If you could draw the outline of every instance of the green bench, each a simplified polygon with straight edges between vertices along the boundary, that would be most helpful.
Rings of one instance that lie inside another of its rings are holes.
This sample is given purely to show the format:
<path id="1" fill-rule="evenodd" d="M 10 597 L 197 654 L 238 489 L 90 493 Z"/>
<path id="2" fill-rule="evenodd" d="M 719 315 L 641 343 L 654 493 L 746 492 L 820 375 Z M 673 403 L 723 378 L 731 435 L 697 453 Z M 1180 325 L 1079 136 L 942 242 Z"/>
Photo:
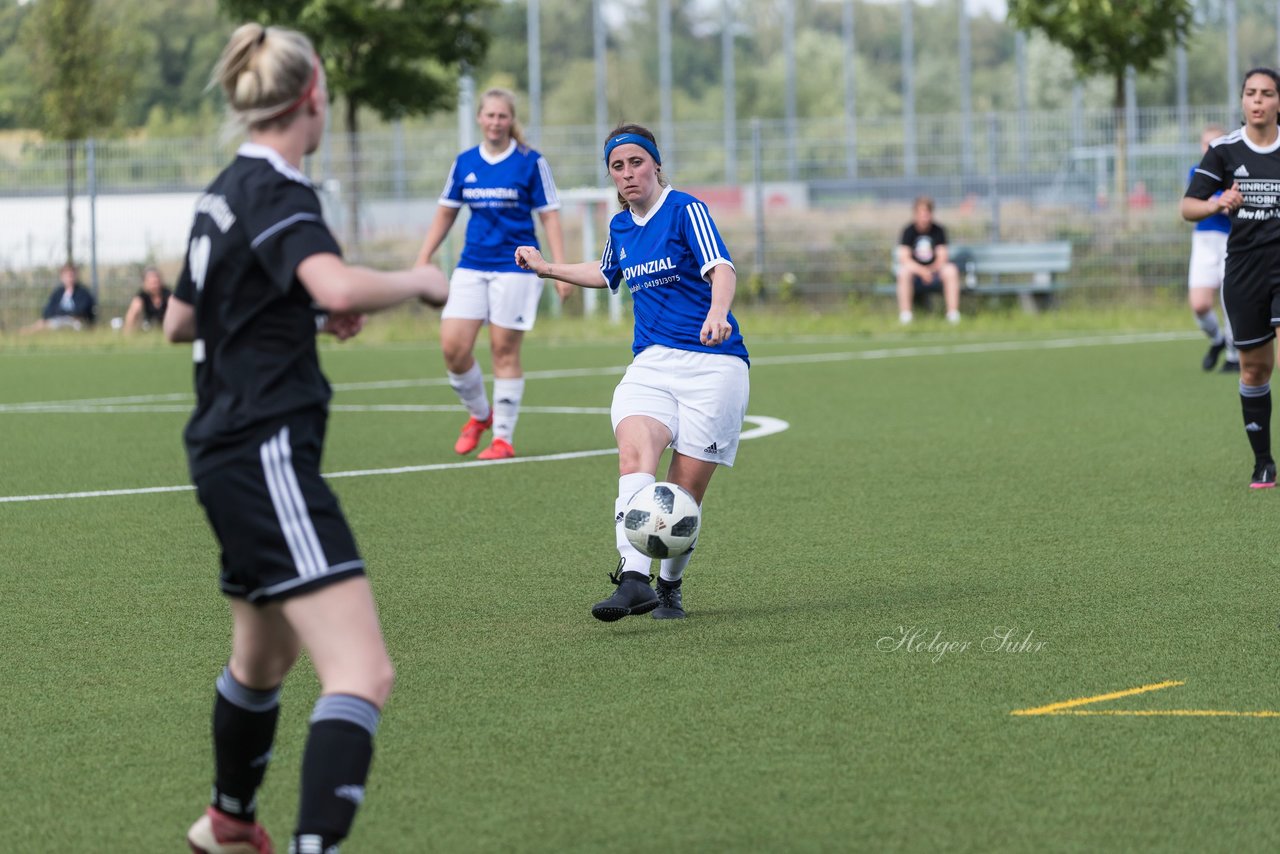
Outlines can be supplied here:
<path id="1" fill-rule="evenodd" d="M 1062 277 L 1071 267 L 1072 245 L 1067 241 L 1026 243 L 957 244 L 948 246 L 950 259 L 960 266 L 962 298 L 966 295 L 999 297 L 1015 295 L 1024 309 L 1033 312 L 1051 306 L 1055 294 L 1066 285 Z M 875 286 L 875 294 L 896 295 L 896 284 Z M 897 265 L 896 246 L 892 268 L 896 282 Z"/>

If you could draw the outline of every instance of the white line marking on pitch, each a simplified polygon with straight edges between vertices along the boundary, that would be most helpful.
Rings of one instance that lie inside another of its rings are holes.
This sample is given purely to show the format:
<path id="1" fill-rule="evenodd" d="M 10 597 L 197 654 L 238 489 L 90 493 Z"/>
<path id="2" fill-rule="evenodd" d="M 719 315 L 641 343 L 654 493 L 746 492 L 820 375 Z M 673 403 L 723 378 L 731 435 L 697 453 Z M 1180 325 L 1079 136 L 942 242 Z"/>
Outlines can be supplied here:
<path id="1" fill-rule="evenodd" d="M 617 454 L 616 448 L 608 448 L 488 461 L 472 461 L 337 472 L 325 474 L 328 479 L 428 472 L 492 466 L 569 460 Z M 0 496 L 0 504 L 91 498 L 96 498 L 193 491 L 194 487 L 190 485 L 104 490 L 21 496 Z M 766 416 L 748 416 L 744 420 L 757 426 L 742 433 L 740 438 L 744 440 L 759 438 L 781 432 L 789 428 L 789 423 L 783 420 Z"/>
<path id="2" fill-rule="evenodd" d="M 1200 337 L 1196 332 L 1159 332 L 1155 333 L 1132 333 L 1074 337 L 1034 341 L 1015 341 L 917 346 L 859 351 L 753 357 L 752 364 L 756 366 L 802 364 L 841 361 L 871 361 L 883 359 L 957 355 L 1167 342 Z M 175 412 L 187 411 L 190 407 L 160 407 L 153 409 L 138 408 L 142 405 L 192 401 L 190 392 L 105 398 L 0 404 L 0 413 L 60 413 Z M 447 386 L 447 378 L 419 378 L 415 379 L 342 383 L 333 384 L 334 391 L 362 391 Z M 620 375 L 625 372 L 625 365 L 608 367 L 535 371 L 525 373 L 525 379 L 559 379 L 563 378 Z M 460 407 L 454 406 L 420 411 L 456 411 Z"/>

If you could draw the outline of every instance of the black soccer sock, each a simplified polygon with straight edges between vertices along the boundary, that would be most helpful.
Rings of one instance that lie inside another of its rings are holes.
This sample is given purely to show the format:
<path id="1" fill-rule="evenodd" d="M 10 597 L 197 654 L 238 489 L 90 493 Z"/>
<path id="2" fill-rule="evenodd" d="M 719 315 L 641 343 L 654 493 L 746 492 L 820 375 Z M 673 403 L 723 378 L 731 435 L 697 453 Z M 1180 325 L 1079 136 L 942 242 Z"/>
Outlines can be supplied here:
<path id="1" fill-rule="evenodd" d="M 380 716 L 379 710 L 365 699 L 349 695 L 336 694 L 323 696 L 318 700 L 311 718 L 311 725 L 302 763 L 301 801 L 293 843 L 296 854 L 322 854 L 347 836 L 353 823 L 356 811 L 364 796 L 364 788 L 373 753 L 373 739 Z"/>
<path id="2" fill-rule="evenodd" d="M 236 681 L 227 667 L 215 683 L 217 690 L 213 713 L 213 736 L 215 760 L 215 778 L 212 804 L 222 812 L 244 821 L 254 822 L 256 814 L 256 793 L 265 775 L 271 754 L 279 711 L 279 688 L 264 690 L 251 689 Z"/>
<path id="3" fill-rule="evenodd" d="M 1270 423 L 1272 404 L 1269 382 L 1259 386 L 1248 386 L 1242 380 L 1239 387 L 1246 434 L 1258 462 L 1271 461 L 1271 442 Z"/>

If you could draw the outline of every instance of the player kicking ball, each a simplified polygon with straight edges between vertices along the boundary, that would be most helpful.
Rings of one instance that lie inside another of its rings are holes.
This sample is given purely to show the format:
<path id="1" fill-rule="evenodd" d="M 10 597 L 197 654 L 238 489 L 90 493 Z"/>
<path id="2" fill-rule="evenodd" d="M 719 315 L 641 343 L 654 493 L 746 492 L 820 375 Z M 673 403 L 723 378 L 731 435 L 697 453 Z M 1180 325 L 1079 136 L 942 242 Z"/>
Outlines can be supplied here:
<path id="1" fill-rule="evenodd" d="M 618 568 L 610 577 L 617 589 L 590 610 L 594 618 L 607 622 L 651 613 L 655 619 L 683 619 L 682 579 L 693 552 L 661 560 L 656 589 L 651 584 L 651 559 L 629 542 L 621 522 L 631 496 L 655 481 L 660 458 L 667 447 L 674 449 L 665 479 L 682 487 L 701 505 L 716 468 L 734 464 L 749 395 L 749 359 L 737 322 L 730 310 L 736 288 L 736 270 L 704 202 L 667 185 L 655 136 L 643 126 L 629 124 L 613 129 L 604 145 L 604 158 L 623 210 L 613 217 L 600 263 L 549 264 L 533 245 L 515 250 L 518 265 L 540 276 L 583 287 L 617 289 L 625 284 L 632 294 L 634 313 L 633 361 L 613 394 L 611 418 L 619 453 L 619 476 L 614 513 Z"/>

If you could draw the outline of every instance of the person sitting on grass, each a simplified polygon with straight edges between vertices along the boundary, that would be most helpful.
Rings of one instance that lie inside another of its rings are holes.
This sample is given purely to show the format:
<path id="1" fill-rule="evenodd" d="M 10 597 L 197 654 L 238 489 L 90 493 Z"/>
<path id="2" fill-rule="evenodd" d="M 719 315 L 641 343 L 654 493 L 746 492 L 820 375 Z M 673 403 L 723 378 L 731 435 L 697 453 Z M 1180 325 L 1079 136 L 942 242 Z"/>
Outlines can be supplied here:
<path id="1" fill-rule="evenodd" d="M 59 271 L 60 284 L 52 290 L 43 310 L 41 319 L 24 329 L 24 331 L 66 328 L 79 329 L 85 326 L 90 326 L 96 321 L 96 301 L 91 291 L 78 281 L 77 268 L 74 264 L 66 263 Z"/>

